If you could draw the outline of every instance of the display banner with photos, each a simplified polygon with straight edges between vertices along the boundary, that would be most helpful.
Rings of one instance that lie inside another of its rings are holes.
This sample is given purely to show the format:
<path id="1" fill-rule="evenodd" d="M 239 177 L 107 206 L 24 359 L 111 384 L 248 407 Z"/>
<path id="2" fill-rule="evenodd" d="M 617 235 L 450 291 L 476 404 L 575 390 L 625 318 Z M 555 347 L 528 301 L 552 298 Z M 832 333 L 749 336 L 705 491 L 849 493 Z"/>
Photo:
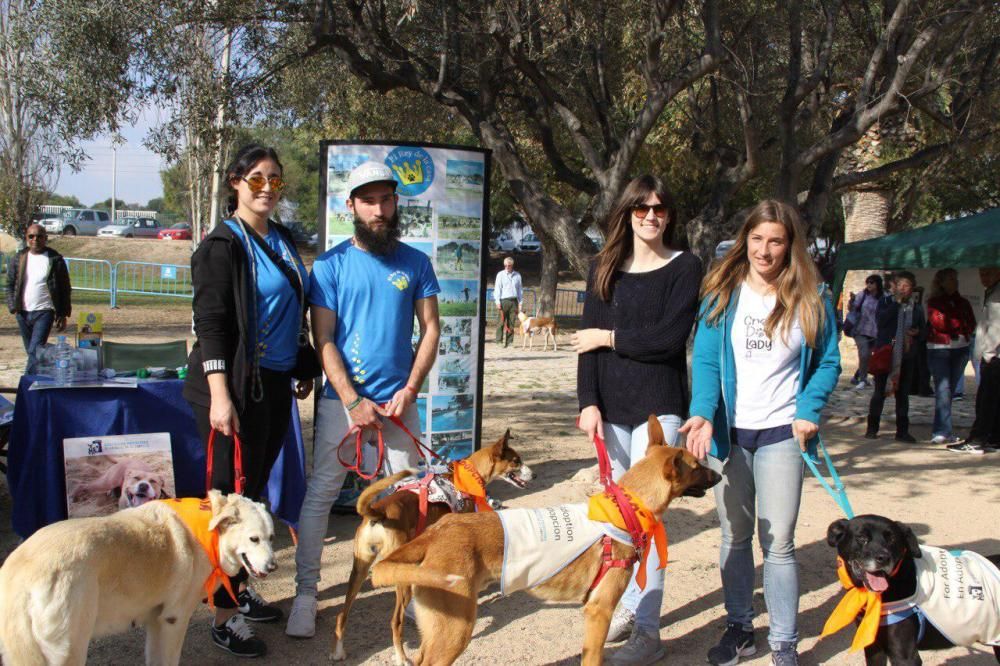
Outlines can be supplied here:
<path id="1" fill-rule="evenodd" d="M 347 207 L 347 181 L 352 168 L 369 161 L 383 162 L 391 168 L 397 183 L 398 207 L 401 229 L 401 241 L 425 253 L 431 260 L 442 291 L 438 294 L 441 334 L 437 359 L 416 400 L 422 426 L 422 440 L 444 457 L 456 460 L 470 455 L 480 441 L 485 298 L 485 270 L 487 254 L 490 164 L 489 151 L 456 146 L 386 142 L 351 142 L 329 141 L 321 143 L 321 162 L 327 166 L 321 173 L 322 221 L 320 231 L 320 247 L 326 251 L 350 239 L 354 232 L 354 217 Z M 413 345 L 417 344 L 420 329 L 414 321 Z"/>

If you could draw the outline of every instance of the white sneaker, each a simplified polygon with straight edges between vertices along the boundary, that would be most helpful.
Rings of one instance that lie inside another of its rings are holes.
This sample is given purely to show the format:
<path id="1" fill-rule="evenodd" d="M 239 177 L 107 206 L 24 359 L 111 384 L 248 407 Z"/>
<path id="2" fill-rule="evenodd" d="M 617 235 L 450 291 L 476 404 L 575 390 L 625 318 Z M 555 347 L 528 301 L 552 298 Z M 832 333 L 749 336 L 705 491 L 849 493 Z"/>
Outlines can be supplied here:
<path id="1" fill-rule="evenodd" d="M 293 601 L 285 631 L 286 635 L 297 638 L 312 638 L 315 634 L 315 621 L 317 609 L 317 602 L 316 597 L 307 595 L 297 595 Z"/>
<path id="2" fill-rule="evenodd" d="M 931 443 L 938 445 L 946 445 L 955 444 L 961 442 L 962 438 L 953 435 L 949 436 L 943 435 L 937 435 L 932 438 Z"/>
<path id="3" fill-rule="evenodd" d="M 861 380 L 856 383 L 853 388 L 858 391 L 861 391 L 867 388 L 868 386 L 867 382 L 865 380 Z"/>
<path id="4" fill-rule="evenodd" d="M 660 640 L 658 632 L 646 632 L 637 628 L 632 634 L 628 642 L 613 655 L 609 658 L 609 663 L 619 666 L 632 665 L 639 665 L 644 666 L 665 658 L 666 651 Z"/>
<path id="5" fill-rule="evenodd" d="M 623 640 L 631 634 L 635 624 L 635 613 L 619 605 L 615 610 L 609 628 L 606 643 L 611 643 Z"/>

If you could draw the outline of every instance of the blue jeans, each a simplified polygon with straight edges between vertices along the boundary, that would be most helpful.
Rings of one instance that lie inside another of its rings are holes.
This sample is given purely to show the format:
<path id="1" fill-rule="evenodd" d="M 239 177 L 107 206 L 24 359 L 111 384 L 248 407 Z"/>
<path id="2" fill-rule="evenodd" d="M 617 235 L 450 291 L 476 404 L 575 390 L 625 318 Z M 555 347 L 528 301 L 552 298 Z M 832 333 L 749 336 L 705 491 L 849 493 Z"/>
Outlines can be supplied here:
<path id="1" fill-rule="evenodd" d="M 952 401 L 955 389 L 963 373 L 969 357 L 969 346 L 955 349 L 928 349 L 928 366 L 934 382 L 935 398 L 935 409 L 932 436 L 949 436 L 953 435 L 952 426 Z"/>
<path id="2" fill-rule="evenodd" d="M 37 311 L 18 311 L 16 317 L 24 346 L 27 353 L 27 362 L 24 374 L 35 374 L 38 366 L 36 354 L 37 348 L 45 344 L 54 322 L 55 314 L 54 310 L 41 310 Z"/>
<path id="3" fill-rule="evenodd" d="M 654 548 L 646 559 L 646 586 L 644 590 L 640 590 L 636 582 L 635 574 L 638 568 L 637 564 L 631 580 L 621 600 L 622 606 L 636 614 L 636 627 L 646 632 L 659 633 L 660 613 L 663 597 L 665 570 L 657 571 L 660 563 Z M 646 423 L 634 426 L 604 423 L 604 431 L 609 457 L 611 461 L 613 478 L 617 481 L 626 470 L 644 457 L 649 442 L 648 435 L 648 427 Z M 665 442 L 673 447 L 679 441 L 677 432 L 682 422 L 681 417 L 674 415 L 662 415 L 657 417 L 663 428 Z"/>
<path id="4" fill-rule="evenodd" d="M 723 479 L 714 489 L 721 528 L 720 567 L 728 622 L 742 625 L 745 630 L 752 630 L 753 611 L 752 602 L 755 580 L 752 546 L 755 517 L 763 556 L 763 584 L 765 601 L 770 617 L 769 644 L 776 650 L 779 643 L 798 643 L 797 618 L 799 598 L 798 570 L 795 555 L 794 532 L 800 505 L 803 474 L 803 461 L 798 443 L 792 438 L 758 448 L 753 454 L 734 444 L 727 462 L 709 456 L 709 467 L 722 474 Z"/>

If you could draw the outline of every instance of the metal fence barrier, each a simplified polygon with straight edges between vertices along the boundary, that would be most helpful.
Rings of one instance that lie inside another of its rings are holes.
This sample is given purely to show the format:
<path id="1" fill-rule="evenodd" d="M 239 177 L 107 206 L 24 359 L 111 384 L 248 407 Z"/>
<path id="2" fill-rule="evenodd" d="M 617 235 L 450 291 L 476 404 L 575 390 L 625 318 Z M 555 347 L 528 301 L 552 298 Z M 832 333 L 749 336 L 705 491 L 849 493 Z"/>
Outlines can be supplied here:
<path id="1" fill-rule="evenodd" d="M 120 261 L 115 266 L 115 292 L 112 299 L 112 307 L 116 307 L 117 293 L 193 299 L 193 288 L 191 280 L 191 271 L 189 266 L 170 264 L 160 264 L 126 261 Z"/>
<path id="2" fill-rule="evenodd" d="M 111 262 L 106 260 L 64 257 L 73 290 L 110 293 L 112 307 L 114 307 L 114 275 L 115 269 Z"/>

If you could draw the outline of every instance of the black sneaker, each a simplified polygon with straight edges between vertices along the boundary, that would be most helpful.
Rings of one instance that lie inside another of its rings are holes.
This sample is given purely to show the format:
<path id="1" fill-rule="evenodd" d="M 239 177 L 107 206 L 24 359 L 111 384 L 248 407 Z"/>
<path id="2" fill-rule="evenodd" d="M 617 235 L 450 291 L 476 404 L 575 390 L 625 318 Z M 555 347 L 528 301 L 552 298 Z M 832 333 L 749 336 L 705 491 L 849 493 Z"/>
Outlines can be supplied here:
<path id="1" fill-rule="evenodd" d="M 799 664 L 797 651 L 794 643 L 780 643 L 777 649 L 772 649 L 771 658 L 771 666 L 798 666 Z"/>
<path id="2" fill-rule="evenodd" d="M 908 433 L 897 433 L 894 438 L 896 442 L 912 443 L 916 443 L 917 441 L 915 437 Z"/>
<path id="3" fill-rule="evenodd" d="M 867 432 L 863 435 L 865 439 L 874 440 L 878 439 L 878 433 L 873 431 L 865 431 Z"/>
<path id="4" fill-rule="evenodd" d="M 243 615 L 238 613 L 220 626 L 213 625 L 211 630 L 213 643 L 219 648 L 239 657 L 253 658 L 264 656 L 267 651 L 266 644 L 254 636 L 253 632 L 246 623 Z"/>
<path id="5" fill-rule="evenodd" d="M 739 623 L 727 623 L 727 628 L 718 645 L 711 648 L 708 652 L 707 661 L 714 666 L 733 666 L 739 662 L 740 658 L 756 654 L 753 631 L 746 631 Z"/>
<path id="6" fill-rule="evenodd" d="M 967 440 L 967 441 L 946 446 L 946 449 L 952 452 L 959 453 L 963 453 L 975 455 L 983 455 L 985 451 L 984 447 L 979 443 Z"/>
<path id="7" fill-rule="evenodd" d="M 237 597 L 239 611 L 247 621 L 256 622 L 274 622 L 283 618 L 283 611 L 276 607 L 268 604 L 254 591 L 248 587 L 239 593 Z"/>

